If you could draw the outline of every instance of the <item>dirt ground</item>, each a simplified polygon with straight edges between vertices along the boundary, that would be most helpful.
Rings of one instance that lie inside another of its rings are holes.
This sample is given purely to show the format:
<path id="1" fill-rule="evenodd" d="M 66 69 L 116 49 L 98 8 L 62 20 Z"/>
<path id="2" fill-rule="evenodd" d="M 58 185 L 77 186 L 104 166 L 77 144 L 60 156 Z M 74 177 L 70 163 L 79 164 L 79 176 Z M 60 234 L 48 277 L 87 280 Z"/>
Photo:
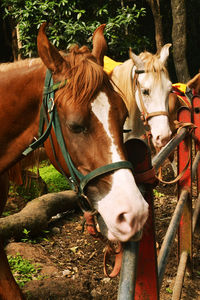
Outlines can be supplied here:
<path id="1" fill-rule="evenodd" d="M 36 244 L 24 243 L 17 241 L 11 241 L 7 246 L 7 254 L 13 254 L 19 253 L 24 257 L 40 265 L 41 269 L 41 280 L 33 280 L 24 286 L 23 291 L 29 300 L 62 300 L 66 299 L 75 300 L 103 300 L 116 300 L 119 282 L 119 277 L 112 279 L 105 277 L 103 270 L 103 252 L 105 245 L 102 241 L 96 240 L 88 234 L 86 230 L 82 232 L 83 217 L 81 211 L 68 211 L 62 218 L 54 219 L 49 223 L 48 234 Z M 164 236 L 176 204 L 176 185 L 166 186 L 159 184 L 156 188 L 157 192 L 155 196 L 155 212 L 156 234 L 157 243 L 160 247 Z M 193 272 L 192 276 L 186 271 L 181 300 L 200 300 L 200 241 L 199 236 L 200 230 L 197 229 L 193 241 Z M 160 294 L 160 300 L 166 300 L 171 299 L 177 268 L 177 237 L 176 239 L 167 266 Z M 17 201 L 11 198 L 7 205 L 15 206 Z M 194 197 L 196 192 L 194 188 Z M 199 222 L 197 227 L 199 228 Z"/>

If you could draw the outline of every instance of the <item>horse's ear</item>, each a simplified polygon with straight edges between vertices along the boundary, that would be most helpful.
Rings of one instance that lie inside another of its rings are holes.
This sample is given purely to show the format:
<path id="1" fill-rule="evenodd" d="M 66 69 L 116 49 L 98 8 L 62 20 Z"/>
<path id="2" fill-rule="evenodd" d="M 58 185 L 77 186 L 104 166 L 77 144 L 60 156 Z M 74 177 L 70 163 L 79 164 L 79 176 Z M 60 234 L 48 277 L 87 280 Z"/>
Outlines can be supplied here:
<path id="1" fill-rule="evenodd" d="M 170 43 L 166 44 L 162 47 L 162 48 L 159 55 L 160 57 L 159 59 L 162 64 L 164 65 L 169 55 L 169 48 L 173 45 Z"/>
<path id="2" fill-rule="evenodd" d="M 94 31 L 93 36 L 93 47 L 92 54 L 96 57 L 98 64 L 102 65 L 103 67 L 104 63 L 104 56 L 107 50 L 107 43 L 104 36 L 104 29 L 106 25 L 107 24 L 102 24 Z"/>
<path id="3" fill-rule="evenodd" d="M 40 27 L 37 39 L 37 43 L 38 53 L 43 62 L 49 70 L 50 70 L 54 73 L 58 73 L 62 71 L 63 65 L 64 60 L 57 49 L 50 43 L 46 35 L 45 30 L 47 23 L 43 23 Z"/>
<path id="4" fill-rule="evenodd" d="M 132 51 L 130 47 L 129 52 L 129 56 L 132 60 L 138 70 L 143 70 L 144 68 L 144 63 L 139 56 L 138 56 L 134 53 Z"/>
<path id="5" fill-rule="evenodd" d="M 200 73 L 199 73 L 192 78 L 192 79 L 187 82 L 187 86 L 191 89 L 194 89 L 195 91 L 195 93 L 200 94 Z"/>

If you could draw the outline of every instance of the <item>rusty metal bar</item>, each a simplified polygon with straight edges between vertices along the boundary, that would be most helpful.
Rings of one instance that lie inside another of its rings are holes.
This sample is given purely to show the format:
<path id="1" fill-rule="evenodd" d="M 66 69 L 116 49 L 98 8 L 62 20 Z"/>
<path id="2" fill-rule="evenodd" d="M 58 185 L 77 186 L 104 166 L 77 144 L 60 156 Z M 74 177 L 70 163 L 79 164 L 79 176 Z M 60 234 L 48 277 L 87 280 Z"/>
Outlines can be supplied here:
<path id="1" fill-rule="evenodd" d="M 136 298 L 139 299 L 143 295 L 138 287 L 146 281 L 146 277 L 143 279 L 143 273 L 141 279 L 137 278 L 139 274 L 137 274 L 137 268 L 139 268 L 139 263 L 137 258 L 139 249 L 142 245 L 137 242 L 131 242 L 125 243 L 122 268 L 120 277 L 120 281 L 117 300 L 131 300 Z M 163 278 L 171 248 L 173 242 L 179 226 L 185 208 L 190 196 L 189 188 L 190 183 L 187 190 L 182 183 L 182 189 L 180 192 L 180 197 L 170 223 L 161 248 L 158 258 L 158 290 L 159 290 L 162 284 Z M 158 170 L 168 156 L 184 139 L 188 133 L 187 129 L 182 128 L 178 134 L 152 159 L 152 164 L 155 169 Z M 189 254 L 187 250 L 183 249 L 180 254 L 180 258 L 175 285 L 174 286 L 172 300 L 176 300 L 180 299 L 184 277 Z M 200 195 L 199 195 L 193 215 L 192 222 L 192 231 L 194 232 L 197 220 L 200 210 Z M 198 150 L 192 166 L 191 178 L 194 179 L 197 172 L 200 156 L 200 152 Z M 148 296 L 152 296 L 148 288 L 144 285 L 148 292 Z M 147 278 L 150 278 L 148 274 Z M 156 299 L 159 298 L 159 294 Z"/>
<path id="2" fill-rule="evenodd" d="M 188 168 L 185 171 L 183 175 L 180 179 L 178 183 L 178 196 L 179 198 L 183 189 L 187 189 L 189 192 L 183 211 L 180 221 L 178 231 L 178 257 L 180 261 L 181 254 L 185 251 L 188 253 L 188 259 L 187 270 L 192 274 L 192 255 L 193 257 L 192 248 L 192 158 L 191 156 Z M 192 140 L 189 134 L 188 141 L 184 140 L 179 144 L 177 153 L 178 173 L 180 173 L 184 170 L 186 161 L 187 161 L 191 153 L 192 155 Z M 178 112 L 178 121 L 185 123 L 191 123 L 192 119 L 191 111 L 186 107 L 181 107 Z"/>
<path id="3" fill-rule="evenodd" d="M 182 288 L 184 279 L 187 262 L 188 257 L 189 253 L 187 251 L 183 251 L 181 254 L 178 268 L 175 282 L 173 290 L 172 299 L 173 300 L 179 300 L 181 297 Z M 194 233 L 197 220 L 200 210 L 200 194 L 199 194 L 196 205 L 194 211 L 192 221 L 192 232 Z"/>
<path id="4" fill-rule="evenodd" d="M 172 300 L 179 300 L 181 297 L 182 287 L 184 279 L 185 273 L 187 262 L 188 257 L 188 253 L 187 251 L 183 251 L 181 254 L 178 268 L 177 273 L 177 274 L 175 282 L 173 289 Z"/>
<path id="5" fill-rule="evenodd" d="M 153 195 L 152 186 L 149 184 L 143 184 L 142 182 L 137 184 L 149 206 L 149 215 L 145 225 L 143 235 L 139 245 L 130 241 L 125 243 L 123 257 L 118 293 L 118 300 L 134 300 L 144 299 L 153 300 L 159 300 L 158 289 L 157 262 L 155 235 L 154 214 Z M 129 161 L 131 161 L 136 175 L 149 170 L 152 168 L 151 159 L 151 151 L 145 142 L 139 139 L 131 139 L 126 142 L 125 145 Z"/>
<path id="6" fill-rule="evenodd" d="M 200 150 L 199 149 L 199 143 L 197 142 L 200 142 L 200 101 L 199 97 L 195 96 L 194 96 L 192 100 L 193 110 L 193 118 L 192 122 L 196 125 L 196 127 L 194 131 L 195 136 L 196 140 L 196 151 Z M 200 190 L 200 165 L 198 165 L 197 174 L 197 191 L 199 194 Z"/>
<path id="7" fill-rule="evenodd" d="M 124 243 L 123 255 L 121 272 L 120 273 L 120 279 L 117 299 L 120 300 L 134 300 L 137 269 L 138 256 L 139 248 L 139 242 L 138 242 L 131 241 L 129 242 Z"/>
<path id="8" fill-rule="evenodd" d="M 192 165 L 192 182 L 194 179 L 197 171 L 199 160 L 200 162 L 200 152 L 199 150 L 196 154 L 195 158 Z"/>
<path id="9" fill-rule="evenodd" d="M 186 201 L 188 197 L 189 193 L 187 190 L 183 189 L 181 193 L 180 198 L 178 202 L 174 212 L 170 223 L 164 239 L 159 253 L 158 260 L 158 269 L 159 287 L 161 287 L 167 262 L 168 257 L 170 253 L 171 247 L 175 237 L 179 224 Z"/>
<path id="10" fill-rule="evenodd" d="M 194 233 L 197 221 L 200 211 L 200 194 L 199 194 L 197 199 L 196 202 L 195 207 L 193 212 L 192 225 L 192 229 L 193 233 Z M 198 165 L 200 161 L 200 152 L 199 150 L 196 154 L 195 158 L 192 165 L 192 180 L 194 180 L 198 167 Z"/>
<path id="11" fill-rule="evenodd" d="M 187 251 L 183 251 L 181 254 L 178 268 L 175 283 L 173 289 L 172 300 L 179 300 L 181 297 L 182 288 L 184 280 L 185 272 L 187 263 L 188 255 L 189 254 Z M 200 194 L 199 194 L 194 211 L 192 221 L 192 232 L 194 233 L 197 220 L 200 210 Z"/>
<path id="12" fill-rule="evenodd" d="M 197 221 L 200 211 L 200 194 L 199 192 L 198 198 L 196 202 L 196 203 L 193 214 L 192 223 L 192 230 L 194 233 L 196 225 Z"/>
<path id="13" fill-rule="evenodd" d="M 192 225 L 192 230 L 194 233 L 196 225 L 197 221 L 200 211 L 200 194 L 199 194 L 197 199 L 196 202 L 195 207 L 193 212 Z M 192 180 L 194 180 L 198 167 L 199 161 L 200 163 L 200 152 L 199 150 L 196 154 L 192 167 Z M 198 179 L 198 176 L 197 177 Z"/>
<path id="14" fill-rule="evenodd" d="M 184 139 L 188 132 L 185 128 L 182 128 L 178 134 L 172 139 L 168 142 L 166 146 L 162 148 L 160 152 L 152 158 L 152 164 L 155 169 L 158 170 L 161 165 L 162 165 L 165 160 L 173 150 L 177 147 L 180 142 Z"/>

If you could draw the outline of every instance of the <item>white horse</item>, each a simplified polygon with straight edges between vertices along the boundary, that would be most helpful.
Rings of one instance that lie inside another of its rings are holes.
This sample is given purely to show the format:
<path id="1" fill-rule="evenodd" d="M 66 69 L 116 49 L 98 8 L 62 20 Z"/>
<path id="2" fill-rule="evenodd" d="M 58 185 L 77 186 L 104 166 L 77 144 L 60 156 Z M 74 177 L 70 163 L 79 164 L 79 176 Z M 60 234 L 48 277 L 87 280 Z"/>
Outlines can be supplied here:
<path id="1" fill-rule="evenodd" d="M 117 63 L 117 66 L 111 71 L 110 76 L 114 83 L 116 90 L 121 92 L 129 113 L 129 116 L 126 120 L 124 128 L 125 129 L 124 138 L 124 143 L 129 139 L 136 137 L 140 137 L 145 134 L 145 127 L 152 140 L 152 142 L 155 148 L 161 148 L 170 140 L 171 132 L 168 116 L 168 101 L 169 93 L 171 90 L 172 84 L 169 78 L 165 65 L 167 59 L 169 55 L 169 48 L 172 44 L 167 44 L 161 48 L 161 52 L 154 55 L 148 52 L 143 52 L 138 56 L 131 51 L 130 52 L 130 59 L 129 59 L 123 63 Z M 108 62 L 106 57 L 107 61 L 104 60 L 104 68 L 109 71 Z"/>

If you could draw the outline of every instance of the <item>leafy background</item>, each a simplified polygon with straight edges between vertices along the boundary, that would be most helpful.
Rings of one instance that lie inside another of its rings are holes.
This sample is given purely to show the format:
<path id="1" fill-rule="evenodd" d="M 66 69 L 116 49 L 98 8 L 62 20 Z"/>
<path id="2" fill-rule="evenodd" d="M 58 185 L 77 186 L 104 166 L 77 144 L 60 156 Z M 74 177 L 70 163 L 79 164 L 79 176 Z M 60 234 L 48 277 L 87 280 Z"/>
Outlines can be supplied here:
<path id="1" fill-rule="evenodd" d="M 87 42 L 90 47 L 92 46 L 92 34 L 99 25 L 105 23 L 107 24 L 105 34 L 109 48 L 108 54 L 112 54 L 112 58 L 124 60 L 128 57 L 128 48 L 131 47 L 135 52 L 140 52 L 147 48 L 152 49 L 149 37 L 140 33 L 140 25 L 141 21 L 146 14 L 146 9 L 142 7 L 137 8 L 136 4 L 125 1 L 123 3 L 119 0 L 101 1 L 90 2 L 85 0 L 79 0 L 75 1 L 69 0 L 54 1 L 50 0 L 43 1 L 23 0 L 2 0 L 6 18 L 11 15 L 16 24 L 19 24 L 19 29 L 22 46 L 21 52 L 24 57 L 32 57 L 37 56 L 36 42 L 36 38 L 40 24 L 47 21 L 49 24 L 48 34 L 52 43 L 60 49 L 65 50 L 73 44 L 78 42 L 81 46 Z"/>

